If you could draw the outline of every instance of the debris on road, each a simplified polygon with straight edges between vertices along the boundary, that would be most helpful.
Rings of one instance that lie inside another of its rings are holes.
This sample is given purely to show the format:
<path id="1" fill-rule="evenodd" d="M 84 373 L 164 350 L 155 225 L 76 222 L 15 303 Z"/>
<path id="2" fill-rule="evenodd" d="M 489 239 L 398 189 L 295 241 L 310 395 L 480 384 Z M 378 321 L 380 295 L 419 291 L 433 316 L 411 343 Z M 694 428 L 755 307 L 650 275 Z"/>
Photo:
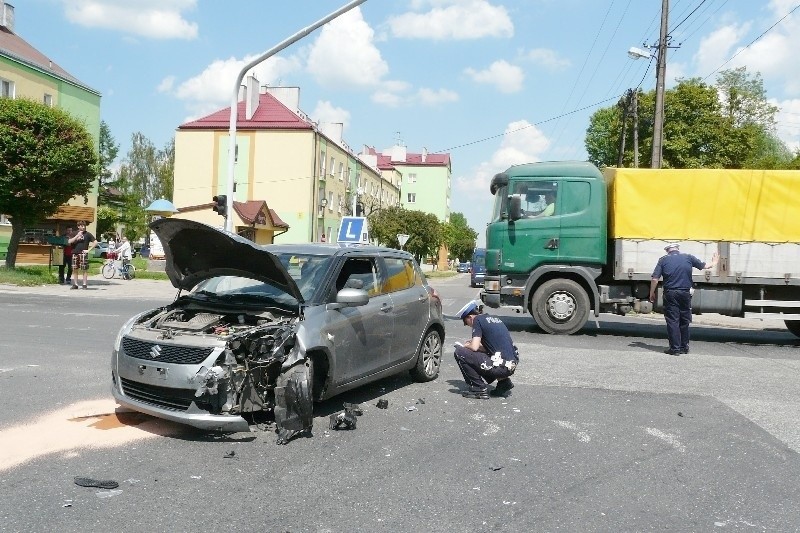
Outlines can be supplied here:
<path id="1" fill-rule="evenodd" d="M 350 409 L 346 409 L 343 411 L 330 415 L 329 426 L 331 430 L 345 429 L 350 430 L 356 429 L 357 421 L 355 413 Z"/>
<path id="2" fill-rule="evenodd" d="M 108 489 L 114 489 L 120 486 L 116 481 L 112 480 L 97 480 L 92 478 L 84 477 L 80 477 L 76 476 L 74 479 L 74 484 L 84 487 L 88 487 Z"/>
<path id="3" fill-rule="evenodd" d="M 384 399 L 380 399 L 377 403 L 376 406 L 380 409 L 387 409 L 388 407 L 388 400 Z"/>
<path id="4" fill-rule="evenodd" d="M 343 402 L 343 408 L 346 410 L 350 410 L 354 415 L 358 416 L 362 416 L 363 414 L 363 410 L 360 404 L 355 404 L 347 402 Z"/>

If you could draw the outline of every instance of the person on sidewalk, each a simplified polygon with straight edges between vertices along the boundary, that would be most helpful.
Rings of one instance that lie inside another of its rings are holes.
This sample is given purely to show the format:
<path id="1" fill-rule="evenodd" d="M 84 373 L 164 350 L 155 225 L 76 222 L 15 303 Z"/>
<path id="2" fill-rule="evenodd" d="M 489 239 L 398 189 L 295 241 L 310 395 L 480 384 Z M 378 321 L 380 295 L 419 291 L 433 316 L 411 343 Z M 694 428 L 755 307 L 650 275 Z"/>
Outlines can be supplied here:
<path id="1" fill-rule="evenodd" d="M 63 249 L 63 263 L 58 267 L 59 271 L 59 284 L 72 284 L 72 274 L 73 270 L 72 263 L 73 248 L 69 241 L 73 236 L 73 227 L 67 227 L 65 231 L 65 235 L 67 242 Z M 66 278 L 65 275 L 65 268 L 66 270 Z"/>
<path id="2" fill-rule="evenodd" d="M 680 253 L 678 243 L 668 243 L 664 249 L 668 254 L 660 258 L 651 277 L 649 300 L 655 304 L 656 298 L 656 290 L 659 280 L 663 276 L 663 311 L 666 323 L 669 346 L 665 353 L 676 356 L 689 353 L 689 328 L 692 318 L 691 303 L 692 293 L 692 269 L 705 270 L 713 268 L 717 263 L 719 258 L 718 253 L 714 253 L 710 263 L 704 263 L 693 255 Z"/>
<path id="3" fill-rule="evenodd" d="M 514 385 L 509 377 L 515 372 L 519 359 L 518 351 L 505 324 L 498 318 L 482 313 L 477 301 L 470 301 L 457 314 L 465 326 L 469 326 L 472 331 L 471 339 L 462 344 L 456 343 L 454 356 L 469 389 L 461 394 L 465 397 L 477 399 L 488 399 L 489 395 L 503 397 L 507 397 Z M 498 379 L 496 387 L 489 394 L 487 385 Z"/>
<path id="4" fill-rule="evenodd" d="M 89 252 L 96 246 L 97 242 L 94 236 L 86 230 L 86 221 L 79 221 L 77 225 L 78 231 L 72 238 L 68 240 L 68 244 L 72 244 L 73 248 L 72 264 L 74 279 L 71 289 L 79 289 L 79 278 L 81 271 L 83 275 L 83 281 L 82 288 L 87 290 L 88 284 Z"/>

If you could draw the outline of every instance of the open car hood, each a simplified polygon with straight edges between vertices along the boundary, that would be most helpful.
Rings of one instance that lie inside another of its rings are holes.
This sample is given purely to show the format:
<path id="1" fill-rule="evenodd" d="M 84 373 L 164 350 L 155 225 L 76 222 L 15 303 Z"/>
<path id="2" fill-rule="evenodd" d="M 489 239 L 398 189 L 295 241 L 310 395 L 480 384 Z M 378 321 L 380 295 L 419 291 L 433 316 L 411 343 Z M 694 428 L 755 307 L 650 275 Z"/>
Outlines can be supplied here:
<path id="1" fill-rule="evenodd" d="M 264 282 L 278 287 L 295 298 L 300 304 L 304 301 L 299 288 L 276 256 L 251 241 L 237 235 L 226 232 L 205 224 L 189 220 L 162 218 L 150 224 L 151 228 L 159 238 L 164 250 L 166 262 L 165 270 L 174 287 L 188 291 L 201 281 L 218 276 L 240 276 Z"/>

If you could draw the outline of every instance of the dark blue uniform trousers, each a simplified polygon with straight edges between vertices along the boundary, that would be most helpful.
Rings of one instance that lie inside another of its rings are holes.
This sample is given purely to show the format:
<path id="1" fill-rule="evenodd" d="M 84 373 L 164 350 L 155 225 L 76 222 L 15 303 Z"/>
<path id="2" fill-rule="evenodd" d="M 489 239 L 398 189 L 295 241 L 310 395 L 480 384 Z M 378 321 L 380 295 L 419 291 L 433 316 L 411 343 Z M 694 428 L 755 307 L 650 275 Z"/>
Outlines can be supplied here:
<path id="1" fill-rule="evenodd" d="M 486 390 L 487 384 L 498 380 L 510 377 L 514 373 L 510 369 L 504 366 L 493 366 L 493 363 L 489 355 L 483 352 L 476 352 L 464 346 L 456 346 L 454 356 L 460 369 L 465 381 L 469 386 L 471 390 Z"/>
<path id="2" fill-rule="evenodd" d="M 682 351 L 688 351 L 689 345 L 689 326 L 692 320 L 691 305 L 691 293 L 687 290 L 666 289 L 663 296 L 664 304 L 664 314 L 666 322 L 670 350 L 675 352 Z"/>

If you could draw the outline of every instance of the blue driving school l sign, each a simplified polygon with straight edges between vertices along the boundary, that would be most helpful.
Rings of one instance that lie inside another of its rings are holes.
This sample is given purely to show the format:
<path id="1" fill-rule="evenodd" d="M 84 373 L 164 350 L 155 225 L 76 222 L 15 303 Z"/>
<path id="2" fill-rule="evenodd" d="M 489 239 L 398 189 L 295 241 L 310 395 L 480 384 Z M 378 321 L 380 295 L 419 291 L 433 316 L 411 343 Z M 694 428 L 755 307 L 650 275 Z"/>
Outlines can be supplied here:
<path id="1" fill-rule="evenodd" d="M 363 217 L 343 217 L 339 230 L 337 240 L 338 243 L 362 244 L 368 244 L 369 242 L 367 218 Z"/>

